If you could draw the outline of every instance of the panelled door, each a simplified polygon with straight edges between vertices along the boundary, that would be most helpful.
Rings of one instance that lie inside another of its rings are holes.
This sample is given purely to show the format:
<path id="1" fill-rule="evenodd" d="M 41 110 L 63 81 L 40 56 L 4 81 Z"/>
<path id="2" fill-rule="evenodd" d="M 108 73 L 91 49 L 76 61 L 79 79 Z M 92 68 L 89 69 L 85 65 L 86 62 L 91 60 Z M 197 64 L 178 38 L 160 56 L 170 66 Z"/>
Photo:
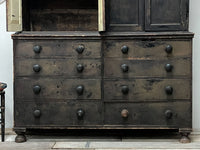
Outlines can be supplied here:
<path id="1" fill-rule="evenodd" d="M 7 31 L 21 31 L 22 29 L 22 0 L 9 0 L 5 1 L 7 2 Z"/>
<path id="2" fill-rule="evenodd" d="M 174 31 L 183 30 L 187 30 L 188 26 L 188 11 L 189 1 L 187 0 L 145 0 L 145 30 L 148 31 L 170 31 L 168 30 Z"/>
<path id="3" fill-rule="evenodd" d="M 106 17 L 107 31 L 141 31 L 143 30 L 144 10 L 144 0 L 106 0 Z"/>

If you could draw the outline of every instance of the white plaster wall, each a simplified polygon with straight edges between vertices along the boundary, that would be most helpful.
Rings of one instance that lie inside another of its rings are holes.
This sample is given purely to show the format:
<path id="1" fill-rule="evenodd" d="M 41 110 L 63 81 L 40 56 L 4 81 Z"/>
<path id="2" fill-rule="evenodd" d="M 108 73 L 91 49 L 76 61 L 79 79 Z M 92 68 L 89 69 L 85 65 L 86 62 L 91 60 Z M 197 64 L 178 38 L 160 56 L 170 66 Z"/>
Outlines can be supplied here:
<path id="1" fill-rule="evenodd" d="M 200 0 L 190 0 L 190 18 L 189 31 L 194 32 L 195 34 L 194 40 L 193 43 L 193 128 L 196 129 L 200 130 L 200 7 L 199 9 L 200 4 Z"/>
<path id="2" fill-rule="evenodd" d="M 12 128 L 13 124 L 13 49 L 12 51 L 13 45 L 12 47 L 11 33 L 6 32 L 6 4 L 5 2 L 2 4 L 0 4 L 0 80 L 1 82 L 5 82 L 8 84 L 8 88 L 6 90 L 6 128 Z"/>
<path id="3" fill-rule="evenodd" d="M 8 84 L 8 88 L 6 90 L 6 127 L 8 128 L 12 128 L 13 126 L 13 53 L 12 46 L 11 33 L 6 32 L 6 7 L 5 3 L 4 3 L 0 5 L 0 81 L 6 82 Z M 193 128 L 197 130 L 200 130 L 200 10 L 199 8 L 200 4 L 200 0 L 190 0 L 190 25 L 189 29 L 190 31 L 195 33 L 195 36 L 193 46 Z"/>

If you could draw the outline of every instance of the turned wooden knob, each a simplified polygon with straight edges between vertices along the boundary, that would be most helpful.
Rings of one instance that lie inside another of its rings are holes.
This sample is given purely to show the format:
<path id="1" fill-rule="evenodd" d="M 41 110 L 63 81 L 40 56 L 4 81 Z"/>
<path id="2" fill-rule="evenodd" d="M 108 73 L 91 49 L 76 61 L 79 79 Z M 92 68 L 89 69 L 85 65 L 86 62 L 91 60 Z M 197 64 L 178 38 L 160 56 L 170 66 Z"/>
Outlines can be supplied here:
<path id="1" fill-rule="evenodd" d="M 41 90 L 41 87 L 39 85 L 35 85 L 33 88 L 33 92 L 36 94 L 39 94 Z"/>
<path id="2" fill-rule="evenodd" d="M 124 95 L 128 94 L 129 90 L 129 87 L 127 86 L 122 86 L 121 91 Z"/>
<path id="3" fill-rule="evenodd" d="M 84 68 L 85 67 L 81 64 L 78 64 L 77 66 L 77 70 L 79 73 L 83 72 Z"/>
<path id="4" fill-rule="evenodd" d="M 165 70 L 168 72 L 172 72 L 173 66 L 174 65 L 168 64 L 165 65 Z"/>
<path id="5" fill-rule="evenodd" d="M 78 110 L 77 111 L 77 115 L 78 119 L 79 119 L 83 118 L 85 113 L 84 110 L 80 109 Z"/>
<path id="6" fill-rule="evenodd" d="M 127 54 L 129 50 L 128 46 L 123 46 L 121 49 L 121 50 L 123 54 Z"/>
<path id="7" fill-rule="evenodd" d="M 33 65 L 33 71 L 36 72 L 40 72 L 41 68 L 41 66 L 37 64 Z"/>
<path id="8" fill-rule="evenodd" d="M 80 54 L 82 54 L 85 48 L 84 45 L 79 45 L 76 49 L 76 51 Z"/>
<path id="9" fill-rule="evenodd" d="M 123 64 L 122 63 L 121 68 L 123 72 L 128 72 L 129 70 L 129 66 L 127 64 Z"/>
<path id="10" fill-rule="evenodd" d="M 38 54 L 41 52 L 42 48 L 41 46 L 37 45 L 33 47 L 33 51 Z"/>
<path id="11" fill-rule="evenodd" d="M 168 53 L 168 54 L 172 53 L 173 47 L 171 45 L 167 45 L 165 49 L 166 53 Z"/>
<path id="12" fill-rule="evenodd" d="M 167 119 L 171 119 L 173 115 L 172 111 L 170 110 L 166 110 L 165 112 L 165 116 Z"/>
<path id="13" fill-rule="evenodd" d="M 84 86 L 82 85 L 80 85 L 76 87 L 76 90 L 78 95 L 82 95 L 84 91 Z"/>
<path id="14" fill-rule="evenodd" d="M 121 116 L 124 118 L 128 118 L 129 114 L 128 110 L 127 109 L 123 109 L 121 112 Z"/>
<path id="15" fill-rule="evenodd" d="M 39 118 L 41 115 L 41 111 L 39 110 L 35 110 L 34 113 L 34 117 Z"/>
<path id="16" fill-rule="evenodd" d="M 166 86 L 165 89 L 166 94 L 168 95 L 172 95 L 173 93 L 173 87 L 169 86 Z"/>

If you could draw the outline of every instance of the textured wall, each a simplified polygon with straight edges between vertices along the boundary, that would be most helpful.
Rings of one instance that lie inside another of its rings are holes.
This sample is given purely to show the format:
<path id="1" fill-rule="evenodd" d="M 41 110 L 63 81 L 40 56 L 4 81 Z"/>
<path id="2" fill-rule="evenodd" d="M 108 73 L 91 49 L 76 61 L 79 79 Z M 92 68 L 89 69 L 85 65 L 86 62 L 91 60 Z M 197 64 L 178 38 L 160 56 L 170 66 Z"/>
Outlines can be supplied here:
<path id="1" fill-rule="evenodd" d="M 5 3 L 1 4 L 0 5 L 0 61 L 0 81 L 4 81 L 8 84 L 8 88 L 6 90 L 6 127 L 8 128 L 12 128 L 13 124 L 13 53 L 12 46 L 11 33 L 6 32 L 6 12 Z M 193 48 L 193 125 L 194 129 L 196 129 L 200 130 L 200 21 L 199 16 L 200 18 L 200 10 L 199 8 L 200 4 L 200 0 L 190 0 L 190 26 L 189 30 L 195 33 L 194 43 Z"/>
<path id="2" fill-rule="evenodd" d="M 199 7 L 200 3 L 200 0 L 190 0 L 190 24 L 189 31 L 195 33 L 195 37 L 193 43 L 193 128 L 196 129 L 200 130 L 200 18 L 199 20 L 200 15 L 200 11 Z"/>

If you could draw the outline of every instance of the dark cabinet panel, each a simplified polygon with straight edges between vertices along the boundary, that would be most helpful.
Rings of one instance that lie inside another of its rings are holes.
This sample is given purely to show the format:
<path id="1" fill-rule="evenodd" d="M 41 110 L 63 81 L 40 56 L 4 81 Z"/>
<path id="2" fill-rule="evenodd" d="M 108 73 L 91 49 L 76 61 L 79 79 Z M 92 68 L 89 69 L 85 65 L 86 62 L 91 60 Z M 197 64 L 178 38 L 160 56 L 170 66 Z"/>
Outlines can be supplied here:
<path id="1" fill-rule="evenodd" d="M 59 102 L 45 103 L 37 103 L 31 102 L 15 103 L 15 127 L 30 127 L 28 128 L 35 127 L 55 127 L 62 126 L 67 128 L 67 126 L 74 126 L 97 125 L 101 125 L 103 121 L 102 116 L 103 118 L 102 111 L 102 103 L 100 102 L 81 102 L 70 100 L 72 101 L 57 103 Z"/>
<path id="2" fill-rule="evenodd" d="M 65 99 L 66 100 L 100 100 L 101 98 L 101 83 L 99 79 L 72 79 L 56 78 L 53 77 L 49 78 L 41 78 L 37 79 L 31 78 L 19 78 L 15 79 L 15 96 L 16 100 L 15 101 L 22 99 L 24 100 L 28 100 L 32 101 L 32 99 L 37 100 L 45 100 L 46 99 L 50 101 L 52 100 L 56 101 Z"/>
<path id="3" fill-rule="evenodd" d="M 96 60 L 90 59 L 79 59 L 70 58 L 66 59 L 21 59 L 17 59 L 15 63 L 15 75 L 18 76 L 33 76 L 37 77 L 52 76 L 62 76 L 70 78 L 78 77 L 79 78 L 101 78 L 101 63 L 99 59 L 94 59 Z"/>
<path id="4" fill-rule="evenodd" d="M 187 0 L 145 0 L 145 30 L 148 31 L 167 31 L 169 30 L 174 31 L 183 30 L 187 30 L 188 26 L 188 13 L 189 1 Z"/>
<path id="5" fill-rule="evenodd" d="M 143 58 L 139 60 L 131 60 L 131 58 L 124 60 L 126 59 L 120 59 L 116 58 L 116 59 L 105 58 L 104 61 L 104 78 L 134 78 L 141 77 L 145 78 L 148 77 L 163 77 L 168 78 L 187 77 L 191 77 L 191 58 L 177 58 L 173 60 L 142 60 Z M 171 65 L 171 70 L 170 68 Z"/>
<path id="6" fill-rule="evenodd" d="M 125 128 L 129 126 L 127 125 L 144 127 L 146 128 L 155 126 L 160 128 L 165 127 L 178 127 L 185 128 L 192 127 L 191 120 L 191 108 L 191 102 L 187 101 L 183 102 L 181 102 L 175 101 L 177 102 L 164 103 L 166 102 L 152 103 L 105 103 L 105 110 L 104 114 L 105 122 L 106 125 L 124 125 L 124 129 Z"/>
<path id="7" fill-rule="evenodd" d="M 110 1 L 106 1 L 106 10 L 107 30 L 112 31 L 139 31 L 143 30 L 143 26 L 144 8 L 144 0 L 108 0 Z"/>
<path id="8" fill-rule="evenodd" d="M 105 101 L 110 101 L 111 99 L 114 103 L 119 100 L 126 102 L 130 101 L 133 102 L 143 102 L 162 101 L 166 101 L 170 102 L 176 100 L 190 100 L 191 98 L 191 80 L 189 79 L 153 79 L 149 78 L 147 79 L 132 79 L 134 80 L 129 79 L 125 79 L 121 80 L 118 79 L 114 80 L 110 79 L 104 81 L 104 97 Z"/>

